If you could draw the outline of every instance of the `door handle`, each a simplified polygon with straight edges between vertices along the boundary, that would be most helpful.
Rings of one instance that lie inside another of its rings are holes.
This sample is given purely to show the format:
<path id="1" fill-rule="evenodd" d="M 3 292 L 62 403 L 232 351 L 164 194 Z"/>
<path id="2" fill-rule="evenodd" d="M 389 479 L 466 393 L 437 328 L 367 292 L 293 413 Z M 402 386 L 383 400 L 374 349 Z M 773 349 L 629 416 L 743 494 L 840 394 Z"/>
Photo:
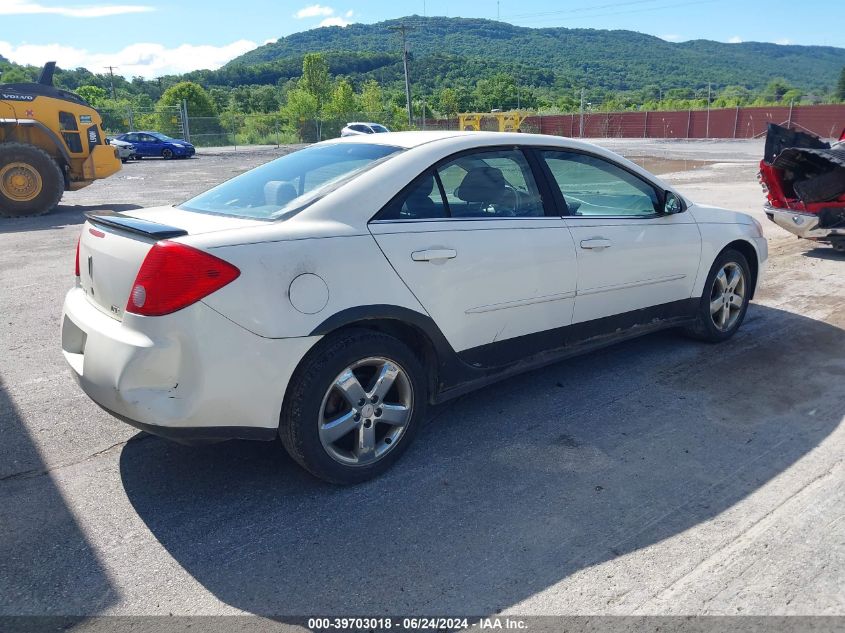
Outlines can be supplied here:
<path id="1" fill-rule="evenodd" d="M 447 249 L 443 248 L 441 249 L 430 249 L 412 252 L 411 255 L 413 261 L 433 261 L 451 259 L 457 257 L 457 251 L 453 249 Z"/>
<path id="2" fill-rule="evenodd" d="M 580 247 L 583 249 L 600 249 L 609 248 L 612 244 L 611 240 L 604 238 L 599 237 L 583 240 L 580 243 Z"/>

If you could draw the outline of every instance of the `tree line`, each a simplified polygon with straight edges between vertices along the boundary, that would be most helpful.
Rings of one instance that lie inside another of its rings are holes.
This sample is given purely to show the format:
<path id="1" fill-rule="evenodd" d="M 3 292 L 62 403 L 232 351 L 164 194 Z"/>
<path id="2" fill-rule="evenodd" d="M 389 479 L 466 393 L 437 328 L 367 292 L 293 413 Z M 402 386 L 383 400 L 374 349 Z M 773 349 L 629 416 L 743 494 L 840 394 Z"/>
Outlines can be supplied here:
<path id="1" fill-rule="evenodd" d="M 153 80 L 96 74 L 82 68 L 56 71 L 56 84 L 80 95 L 103 113 L 106 129 L 115 132 L 126 130 L 130 122 L 137 129 L 155 128 L 170 133 L 175 122 L 175 109 L 186 100 L 193 134 L 212 137 L 234 130 L 243 137 L 242 142 L 261 142 L 284 133 L 285 140 L 312 140 L 336 135 L 345 122 L 358 119 L 374 120 L 394 129 L 408 128 L 400 59 L 393 74 L 385 70 L 385 62 L 397 57 L 390 53 L 308 53 L 295 67 L 289 59 L 158 78 Z M 636 90 L 618 91 L 578 87 L 551 74 L 515 65 L 504 68 L 475 60 L 456 69 L 452 56 L 442 55 L 412 61 L 412 76 L 427 79 L 414 82 L 413 115 L 415 119 L 453 117 L 462 112 L 520 109 L 548 114 L 585 111 L 670 110 L 801 103 L 845 102 L 845 67 L 830 95 L 811 95 L 781 79 L 773 79 L 759 92 L 740 85 L 663 88 L 655 83 Z M 35 80 L 40 69 L 0 60 L 0 82 L 9 83 Z M 372 76 L 373 67 L 384 70 L 382 81 Z"/>

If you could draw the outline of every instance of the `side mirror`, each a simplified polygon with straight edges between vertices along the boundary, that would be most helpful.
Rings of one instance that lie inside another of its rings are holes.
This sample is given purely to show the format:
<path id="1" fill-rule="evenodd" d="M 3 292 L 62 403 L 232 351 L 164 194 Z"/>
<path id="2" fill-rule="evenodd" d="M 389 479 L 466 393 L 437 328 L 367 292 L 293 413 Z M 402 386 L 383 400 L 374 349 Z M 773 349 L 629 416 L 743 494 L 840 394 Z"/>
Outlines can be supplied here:
<path id="1" fill-rule="evenodd" d="M 666 215 L 680 213 L 684 211 L 684 205 L 681 199 L 677 195 L 670 191 L 665 191 L 663 211 Z"/>

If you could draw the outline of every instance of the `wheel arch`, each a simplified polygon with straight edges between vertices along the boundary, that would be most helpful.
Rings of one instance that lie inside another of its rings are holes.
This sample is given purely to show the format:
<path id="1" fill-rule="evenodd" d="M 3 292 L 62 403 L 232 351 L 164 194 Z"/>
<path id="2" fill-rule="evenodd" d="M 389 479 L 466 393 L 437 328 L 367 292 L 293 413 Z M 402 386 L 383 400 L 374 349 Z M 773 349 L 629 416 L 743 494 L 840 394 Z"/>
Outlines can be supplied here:
<path id="1" fill-rule="evenodd" d="M 45 152 L 57 163 L 64 179 L 64 187 L 67 191 L 70 183 L 69 172 L 71 158 L 64 144 L 55 132 L 39 121 L 26 119 L 11 120 L 7 119 L 0 119 L 0 126 L 4 131 L 4 142 L 32 146 Z"/>
<path id="2" fill-rule="evenodd" d="M 753 299 L 756 292 L 759 273 L 759 260 L 756 248 L 749 241 L 742 239 L 738 239 L 729 243 L 718 252 L 717 257 L 727 250 L 736 250 L 744 255 L 747 261 L 749 266 L 751 278 L 751 292 L 748 300 Z"/>
<path id="3" fill-rule="evenodd" d="M 390 335 L 406 344 L 418 357 L 426 373 L 429 401 L 433 401 L 436 395 L 449 380 L 459 369 L 456 363 L 460 363 L 455 352 L 433 320 L 429 316 L 407 308 L 389 305 L 370 305 L 350 308 L 335 314 L 325 320 L 309 334 L 326 336 L 352 329 L 366 329 Z"/>

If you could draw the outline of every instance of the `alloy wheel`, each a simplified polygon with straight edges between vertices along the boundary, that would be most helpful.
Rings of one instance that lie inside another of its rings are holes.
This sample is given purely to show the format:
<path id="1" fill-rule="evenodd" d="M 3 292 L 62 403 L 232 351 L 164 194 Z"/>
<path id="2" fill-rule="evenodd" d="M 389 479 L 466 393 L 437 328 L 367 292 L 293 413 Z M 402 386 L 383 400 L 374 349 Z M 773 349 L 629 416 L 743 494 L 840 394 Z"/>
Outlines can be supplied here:
<path id="1" fill-rule="evenodd" d="M 711 289 L 710 304 L 710 314 L 716 328 L 723 332 L 729 331 L 736 323 L 740 317 L 745 303 L 746 291 L 746 284 L 745 275 L 740 265 L 734 262 L 729 262 L 724 265 L 716 276 Z"/>
<path id="2" fill-rule="evenodd" d="M 412 384 L 406 371 L 395 361 L 382 357 L 370 357 L 355 362 L 337 375 L 325 394 L 320 409 L 318 423 L 319 438 L 326 452 L 336 461 L 348 466 L 364 466 L 380 460 L 398 444 L 411 420 L 414 404 L 414 396 Z"/>

